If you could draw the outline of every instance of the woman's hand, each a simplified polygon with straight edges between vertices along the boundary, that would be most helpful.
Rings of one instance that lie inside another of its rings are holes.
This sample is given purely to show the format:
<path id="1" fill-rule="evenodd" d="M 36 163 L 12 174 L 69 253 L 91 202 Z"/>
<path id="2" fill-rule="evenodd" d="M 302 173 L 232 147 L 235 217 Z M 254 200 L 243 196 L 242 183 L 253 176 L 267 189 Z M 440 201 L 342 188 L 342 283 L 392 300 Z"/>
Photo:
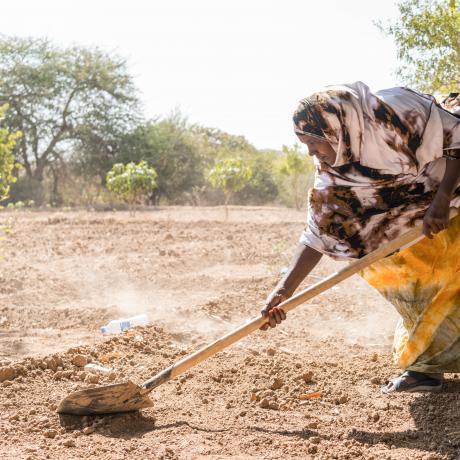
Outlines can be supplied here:
<path id="1" fill-rule="evenodd" d="M 279 281 L 276 288 L 270 293 L 265 302 L 265 306 L 261 312 L 264 317 L 268 318 L 268 322 L 259 329 L 266 330 L 270 327 L 274 327 L 282 321 L 286 319 L 286 315 L 282 308 L 278 308 L 277 305 L 290 298 L 297 288 L 307 275 L 315 266 L 321 258 L 322 254 L 314 249 L 299 243 L 295 254 L 292 260 L 289 268 L 282 280 Z"/>
<path id="2" fill-rule="evenodd" d="M 281 303 L 286 300 L 290 297 L 290 295 L 285 288 L 275 288 L 268 296 L 265 302 L 265 307 L 261 311 L 262 315 L 268 318 L 268 322 L 263 325 L 260 329 L 266 331 L 269 327 L 273 328 L 282 321 L 286 319 L 286 315 L 282 308 L 276 307 Z"/>
<path id="3" fill-rule="evenodd" d="M 423 234 L 432 240 L 433 235 L 447 228 L 449 224 L 449 212 L 450 202 L 449 198 L 438 193 L 425 214 L 423 221 Z"/>

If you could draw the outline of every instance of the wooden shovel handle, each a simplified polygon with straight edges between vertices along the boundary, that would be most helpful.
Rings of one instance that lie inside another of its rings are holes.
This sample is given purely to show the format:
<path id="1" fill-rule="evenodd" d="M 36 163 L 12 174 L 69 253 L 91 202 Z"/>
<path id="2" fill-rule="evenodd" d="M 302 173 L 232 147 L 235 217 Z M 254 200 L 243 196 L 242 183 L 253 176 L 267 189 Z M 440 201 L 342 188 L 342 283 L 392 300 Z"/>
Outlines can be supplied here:
<path id="1" fill-rule="evenodd" d="M 323 292 L 375 262 L 393 253 L 398 250 L 412 245 L 424 238 L 421 226 L 415 228 L 360 259 L 355 261 L 321 281 L 309 287 L 280 304 L 285 312 L 289 312 L 299 305 Z M 172 379 L 243 338 L 258 329 L 267 322 L 267 317 L 258 316 L 212 343 L 184 358 L 162 371 L 144 383 L 143 388 L 148 391 Z M 450 214 L 450 219 L 457 215 L 458 211 L 452 207 Z"/>

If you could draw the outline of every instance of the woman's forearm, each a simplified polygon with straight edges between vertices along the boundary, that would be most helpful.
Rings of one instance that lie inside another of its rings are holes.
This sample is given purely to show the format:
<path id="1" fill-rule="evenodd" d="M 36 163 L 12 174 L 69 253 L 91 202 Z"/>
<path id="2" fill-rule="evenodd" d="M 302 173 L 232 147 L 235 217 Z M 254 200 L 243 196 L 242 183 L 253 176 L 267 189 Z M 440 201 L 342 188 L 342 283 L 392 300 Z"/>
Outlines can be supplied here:
<path id="1" fill-rule="evenodd" d="M 425 236 L 431 239 L 437 233 L 448 228 L 449 222 L 449 213 L 450 203 L 452 196 L 460 181 L 460 160 L 456 159 L 446 159 L 446 170 L 433 200 L 424 216 L 423 223 L 423 232 Z"/>
<path id="2" fill-rule="evenodd" d="M 436 197 L 441 197 L 450 201 L 454 192 L 458 185 L 460 180 L 460 159 L 446 159 L 446 167 L 444 175 L 437 192 Z"/>
<path id="3" fill-rule="evenodd" d="M 298 247 L 287 272 L 277 285 L 277 289 L 284 289 L 288 296 L 291 296 L 299 285 L 317 264 L 321 258 L 322 254 L 309 246 L 299 243 Z"/>

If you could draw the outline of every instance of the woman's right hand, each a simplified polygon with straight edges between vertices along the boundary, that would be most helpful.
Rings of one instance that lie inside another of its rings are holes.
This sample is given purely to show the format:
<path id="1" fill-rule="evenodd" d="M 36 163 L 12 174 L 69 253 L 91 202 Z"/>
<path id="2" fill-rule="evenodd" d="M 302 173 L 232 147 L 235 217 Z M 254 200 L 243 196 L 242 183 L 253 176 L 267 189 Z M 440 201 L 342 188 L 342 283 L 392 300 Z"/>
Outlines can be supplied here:
<path id="1" fill-rule="evenodd" d="M 265 302 L 265 307 L 261 311 L 262 315 L 268 318 L 268 322 L 259 328 L 264 331 L 268 329 L 269 327 L 273 328 L 282 321 L 286 319 L 286 315 L 283 309 L 276 306 L 289 298 L 291 296 L 285 288 L 275 288 L 268 296 Z"/>

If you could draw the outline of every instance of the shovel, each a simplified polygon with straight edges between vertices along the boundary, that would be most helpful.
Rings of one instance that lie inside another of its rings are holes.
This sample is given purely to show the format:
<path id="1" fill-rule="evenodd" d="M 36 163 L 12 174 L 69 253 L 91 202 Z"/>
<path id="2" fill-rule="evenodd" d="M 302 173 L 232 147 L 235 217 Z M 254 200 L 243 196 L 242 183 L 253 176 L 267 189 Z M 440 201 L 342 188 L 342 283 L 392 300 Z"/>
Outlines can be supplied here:
<path id="1" fill-rule="evenodd" d="M 267 317 L 258 316 L 207 346 L 180 360 L 157 374 L 139 386 L 130 381 L 123 383 L 97 387 L 74 392 L 62 400 L 57 410 L 58 413 L 80 415 L 103 414 L 128 412 L 150 407 L 154 404 L 147 395 L 156 387 L 176 377 L 255 331 L 267 322 Z M 424 238 L 421 227 L 416 227 L 362 258 L 351 263 L 347 266 L 319 282 L 307 288 L 279 305 L 287 313 L 299 305 L 323 292 L 375 262 L 399 250 L 410 246 Z M 451 211 L 451 217 L 456 214 Z"/>

